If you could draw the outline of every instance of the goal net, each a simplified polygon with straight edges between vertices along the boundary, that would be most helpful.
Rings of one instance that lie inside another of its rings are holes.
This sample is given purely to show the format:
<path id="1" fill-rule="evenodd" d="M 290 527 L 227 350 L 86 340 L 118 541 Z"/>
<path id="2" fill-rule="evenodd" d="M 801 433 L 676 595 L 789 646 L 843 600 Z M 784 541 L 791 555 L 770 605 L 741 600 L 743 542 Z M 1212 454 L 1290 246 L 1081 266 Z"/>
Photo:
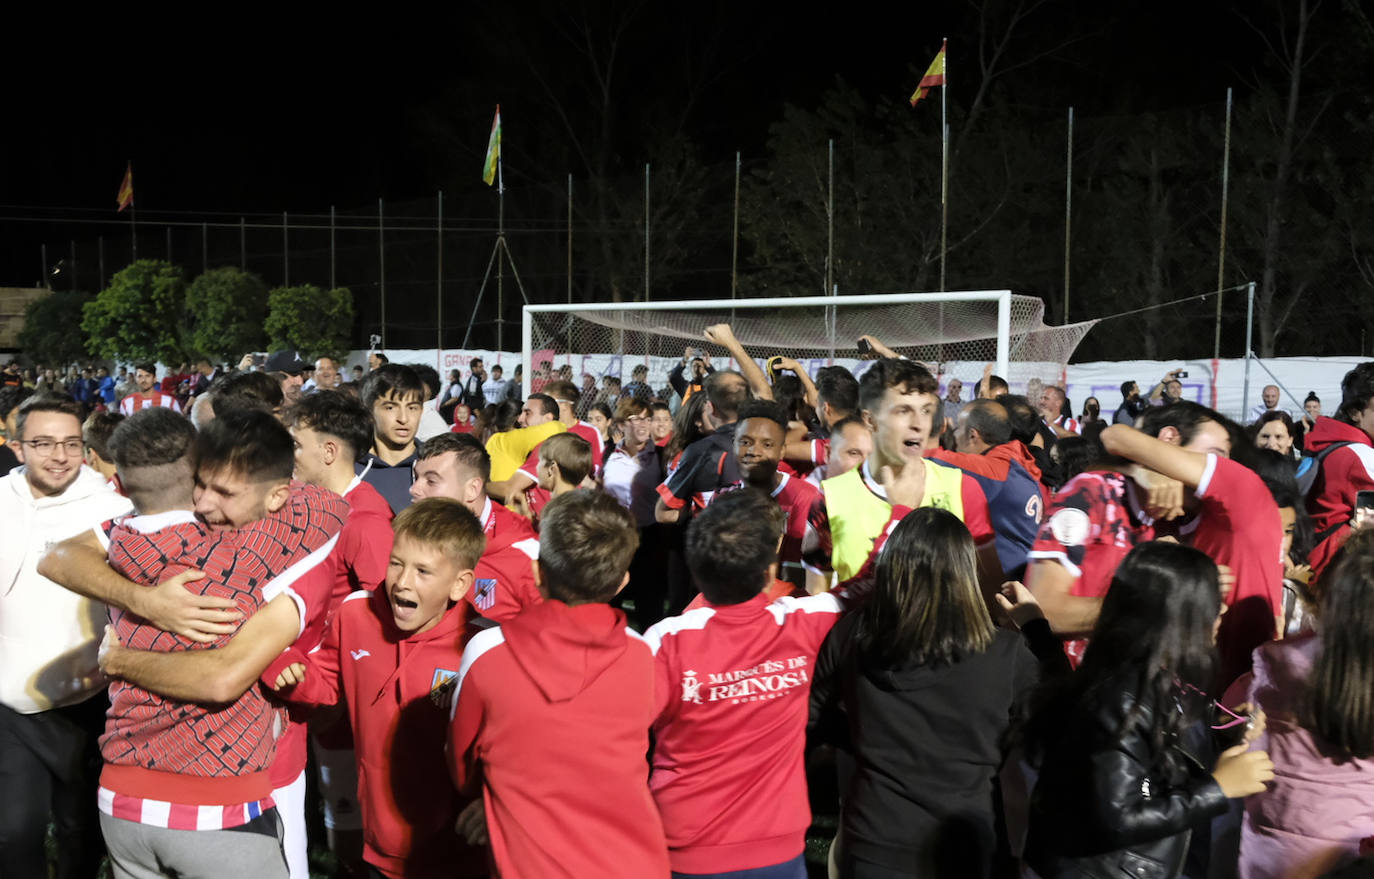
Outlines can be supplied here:
<path id="1" fill-rule="evenodd" d="M 1044 301 L 1008 291 L 977 291 L 956 293 L 917 293 L 795 298 L 524 306 L 522 359 L 528 396 L 531 377 L 568 367 L 579 386 L 583 375 L 616 376 L 628 384 L 635 366 L 645 365 L 652 388 L 666 387 L 669 370 L 682 361 L 686 348 L 700 349 L 718 369 L 731 365 L 725 350 L 706 341 L 704 328 L 717 323 L 729 323 L 746 351 L 760 363 L 777 354 L 795 358 L 813 374 L 819 367 L 839 363 L 860 375 L 865 359 L 856 344 L 861 335 L 871 335 L 901 354 L 927 364 L 937 374 L 975 383 L 988 363 L 1019 392 L 1030 378 L 1056 383 L 1075 348 L 1095 321 L 1056 327 L 1044 325 Z"/>

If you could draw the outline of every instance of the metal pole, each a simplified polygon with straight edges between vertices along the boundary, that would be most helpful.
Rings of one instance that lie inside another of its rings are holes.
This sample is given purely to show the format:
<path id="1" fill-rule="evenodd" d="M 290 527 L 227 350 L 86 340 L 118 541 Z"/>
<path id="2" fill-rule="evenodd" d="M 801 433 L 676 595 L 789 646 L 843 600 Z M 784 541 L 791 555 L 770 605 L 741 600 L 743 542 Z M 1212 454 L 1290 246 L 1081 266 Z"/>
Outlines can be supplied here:
<path id="1" fill-rule="evenodd" d="M 436 225 L 437 237 L 436 320 L 436 339 L 437 355 L 439 359 L 439 369 L 442 377 L 442 372 L 443 282 L 443 192 L 438 191 L 437 221 Z"/>
<path id="2" fill-rule="evenodd" d="M 329 237 L 330 251 L 330 290 L 337 289 L 336 278 L 336 247 L 335 243 L 336 231 L 336 216 L 335 207 L 331 204 L 330 211 L 330 233 Z"/>
<path id="3" fill-rule="evenodd" d="M 505 252 L 504 229 L 504 194 L 501 157 L 498 151 L 498 238 L 494 255 L 497 261 L 497 289 L 498 311 L 496 320 L 497 328 L 497 351 L 504 351 L 504 262 L 501 254 Z"/>
<path id="4" fill-rule="evenodd" d="M 98 289 L 104 289 L 106 283 L 104 251 L 103 246 L 103 236 L 98 236 L 98 264 L 99 278 Z"/>
<path id="5" fill-rule="evenodd" d="M 740 186 L 741 164 L 740 152 L 736 152 L 734 191 L 734 217 L 732 237 L 731 299 L 737 298 L 737 273 L 739 230 L 740 198 Z"/>
<path id="6" fill-rule="evenodd" d="M 136 202 L 131 202 L 130 207 L 130 221 L 131 239 L 132 257 L 133 261 L 137 261 L 137 229 L 136 216 L 137 206 Z"/>
<path id="7" fill-rule="evenodd" d="M 1232 89 L 1228 87 L 1227 94 L 1224 140 L 1221 214 L 1220 223 L 1217 294 L 1214 340 L 1214 359 L 1220 359 L 1221 335 L 1221 324 L 1223 309 L 1223 294 L 1228 211 L 1230 134 L 1232 110 Z"/>
<path id="8" fill-rule="evenodd" d="M 945 83 L 941 85 L 942 143 L 941 209 L 941 229 L 939 290 L 944 293 L 946 289 L 947 214 L 948 157 L 949 149 L 949 129 L 946 112 L 946 97 L 948 90 L 948 55 L 946 50 L 945 63 Z M 947 49 L 947 39 L 942 42 L 942 50 Z"/>
<path id="9" fill-rule="evenodd" d="M 1066 169 L 1066 197 L 1065 220 L 1063 309 L 1061 323 L 1067 324 L 1069 320 L 1070 288 L 1071 220 L 1073 139 L 1074 108 L 1070 106 L 1068 116 Z"/>
<path id="10" fill-rule="evenodd" d="M 644 268 L 644 301 L 648 302 L 651 298 L 650 291 L 650 165 L 646 162 L 645 168 L 644 239 L 645 245 Z"/>
<path id="11" fill-rule="evenodd" d="M 832 137 L 828 142 L 828 173 L 827 216 L 827 250 L 824 294 L 831 295 L 833 288 L 833 239 L 834 217 L 834 179 L 833 174 L 834 142 Z"/>
<path id="12" fill-rule="evenodd" d="M 1243 418 L 1249 399 L 1250 369 L 1252 353 L 1253 318 L 1254 308 L 1255 282 L 1251 281 L 1247 286 L 1247 313 L 1246 342 L 1243 389 L 1243 395 L 1240 413 Z"/>
<path id="13" fill-rule="evenodd" d="M 204 222 L 202 224 L 202 273 L 208 272 L 208 224 Z"/>
<path id="14" fill-rule="evenodd" d="M 246 226 L 245 219 L 241 216 L 240 223 L 240 264 L 241 270 L 246 270 Z"/>
<path id="15" fill-rule="evenodd" d="M 283 211 L 282 231 L 283 251 L 283 286 L 290 286 L 289 267 L 288 219 L 286 211 Z"/>
<path id="16" fill-rule="evenodd" d="M 380 334 L 382 338 L 382 348 L 386 349 L 386 307 L 384 229 L 384 210 L 383 199 L 379 197 L 378 202 L 379 288 L 380 312 Z"/>
<path id="17" fill-rule="evenodd" d="M 567 300 L 570 305 L 573 299 L 573 182 L 572 175 L 568 174 L 568 208 L 567 231 Z"/>

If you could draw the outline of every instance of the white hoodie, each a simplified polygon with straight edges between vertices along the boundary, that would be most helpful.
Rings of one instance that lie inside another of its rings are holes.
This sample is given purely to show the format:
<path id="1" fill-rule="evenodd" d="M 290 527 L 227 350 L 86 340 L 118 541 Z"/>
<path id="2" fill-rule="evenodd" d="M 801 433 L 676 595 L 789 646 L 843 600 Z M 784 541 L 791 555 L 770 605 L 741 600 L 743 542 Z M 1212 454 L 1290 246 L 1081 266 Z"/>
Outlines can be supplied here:
<path id="1" fill-rule="evenodd" d="M 97 664 L 97 650 L 107 618 L 107 606 L 72 593 L 37 573 L 37 563 L 50 546 L 132 510 L 129 501 L 114 491 L 99 473 L 83 466 L 74 482 L 59 496 L 35 498 L 20 466 L 0 479 L 0 522 L 5 523 L 5 533 L 0 545 L 0 703 L 20 713 L 31 714 L 83 701 L 107 685 Z"/>

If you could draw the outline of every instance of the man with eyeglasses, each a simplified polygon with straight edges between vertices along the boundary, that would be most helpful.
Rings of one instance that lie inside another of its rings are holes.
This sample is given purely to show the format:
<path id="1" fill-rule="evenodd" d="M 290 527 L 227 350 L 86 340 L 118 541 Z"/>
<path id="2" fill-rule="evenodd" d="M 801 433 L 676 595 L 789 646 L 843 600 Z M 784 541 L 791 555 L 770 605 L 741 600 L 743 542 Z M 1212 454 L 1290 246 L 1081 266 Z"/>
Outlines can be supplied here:
<path id="1" fill-rule="evenodd" d="M 22 464 L 0 479 L 0 519 L 11 528 L 0 548 L 0 789 L 11 794 L 0 798 L 0 861 L 7 876 L 48 876 L 44 840 L 50 817 L 55 829 L 59 876 L 95 877 L 104 849 L 98 826 L 96 769 L 100 766 L 98 743 L 108 702 L 96 655 L 106 616 L 105 606 L 69 592 L 36 572 L 46 547 L 130 511 L 130 503 L 114 491 L 98 473 L 82 465 L 82 406 L 67 397 L 35 396 L 20 405 L 9 444 Z"/>

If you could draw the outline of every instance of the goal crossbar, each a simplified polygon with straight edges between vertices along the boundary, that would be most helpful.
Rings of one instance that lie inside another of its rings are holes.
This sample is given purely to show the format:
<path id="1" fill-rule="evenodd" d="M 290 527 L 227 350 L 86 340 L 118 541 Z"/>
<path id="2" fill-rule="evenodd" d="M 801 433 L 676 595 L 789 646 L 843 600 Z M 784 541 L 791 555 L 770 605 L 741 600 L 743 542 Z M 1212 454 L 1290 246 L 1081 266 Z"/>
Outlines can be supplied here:
<path id="1" fill-rule="evenodd" d="M 529 397 L 533 377 L 534 329 L 533 315 L 545 313 L 575 314 L 580 312 L 709 311 L 716 312 L 742 310 L 803 307 L 844 308 L 855 306 L 958 302 L 997 302 L 997 318 L 995 372 L 1006 376 L 1010 357 L 1010 338 L 1012 293 L 1009 289 L 980 291 L 849 295 L 843 296 L 781 297 L 746 299 L 680 300 L 668 301 L 524 305 L 522 309 L 522 331 L 523 395 Z M 836 344 L 833 321 L 829 326 L 832 357 Z M 882 327 L 875 327 L 875 335 L 881 335 Z M 742 343 L 748 346 L 750 340 L 742 339 Z"/>

